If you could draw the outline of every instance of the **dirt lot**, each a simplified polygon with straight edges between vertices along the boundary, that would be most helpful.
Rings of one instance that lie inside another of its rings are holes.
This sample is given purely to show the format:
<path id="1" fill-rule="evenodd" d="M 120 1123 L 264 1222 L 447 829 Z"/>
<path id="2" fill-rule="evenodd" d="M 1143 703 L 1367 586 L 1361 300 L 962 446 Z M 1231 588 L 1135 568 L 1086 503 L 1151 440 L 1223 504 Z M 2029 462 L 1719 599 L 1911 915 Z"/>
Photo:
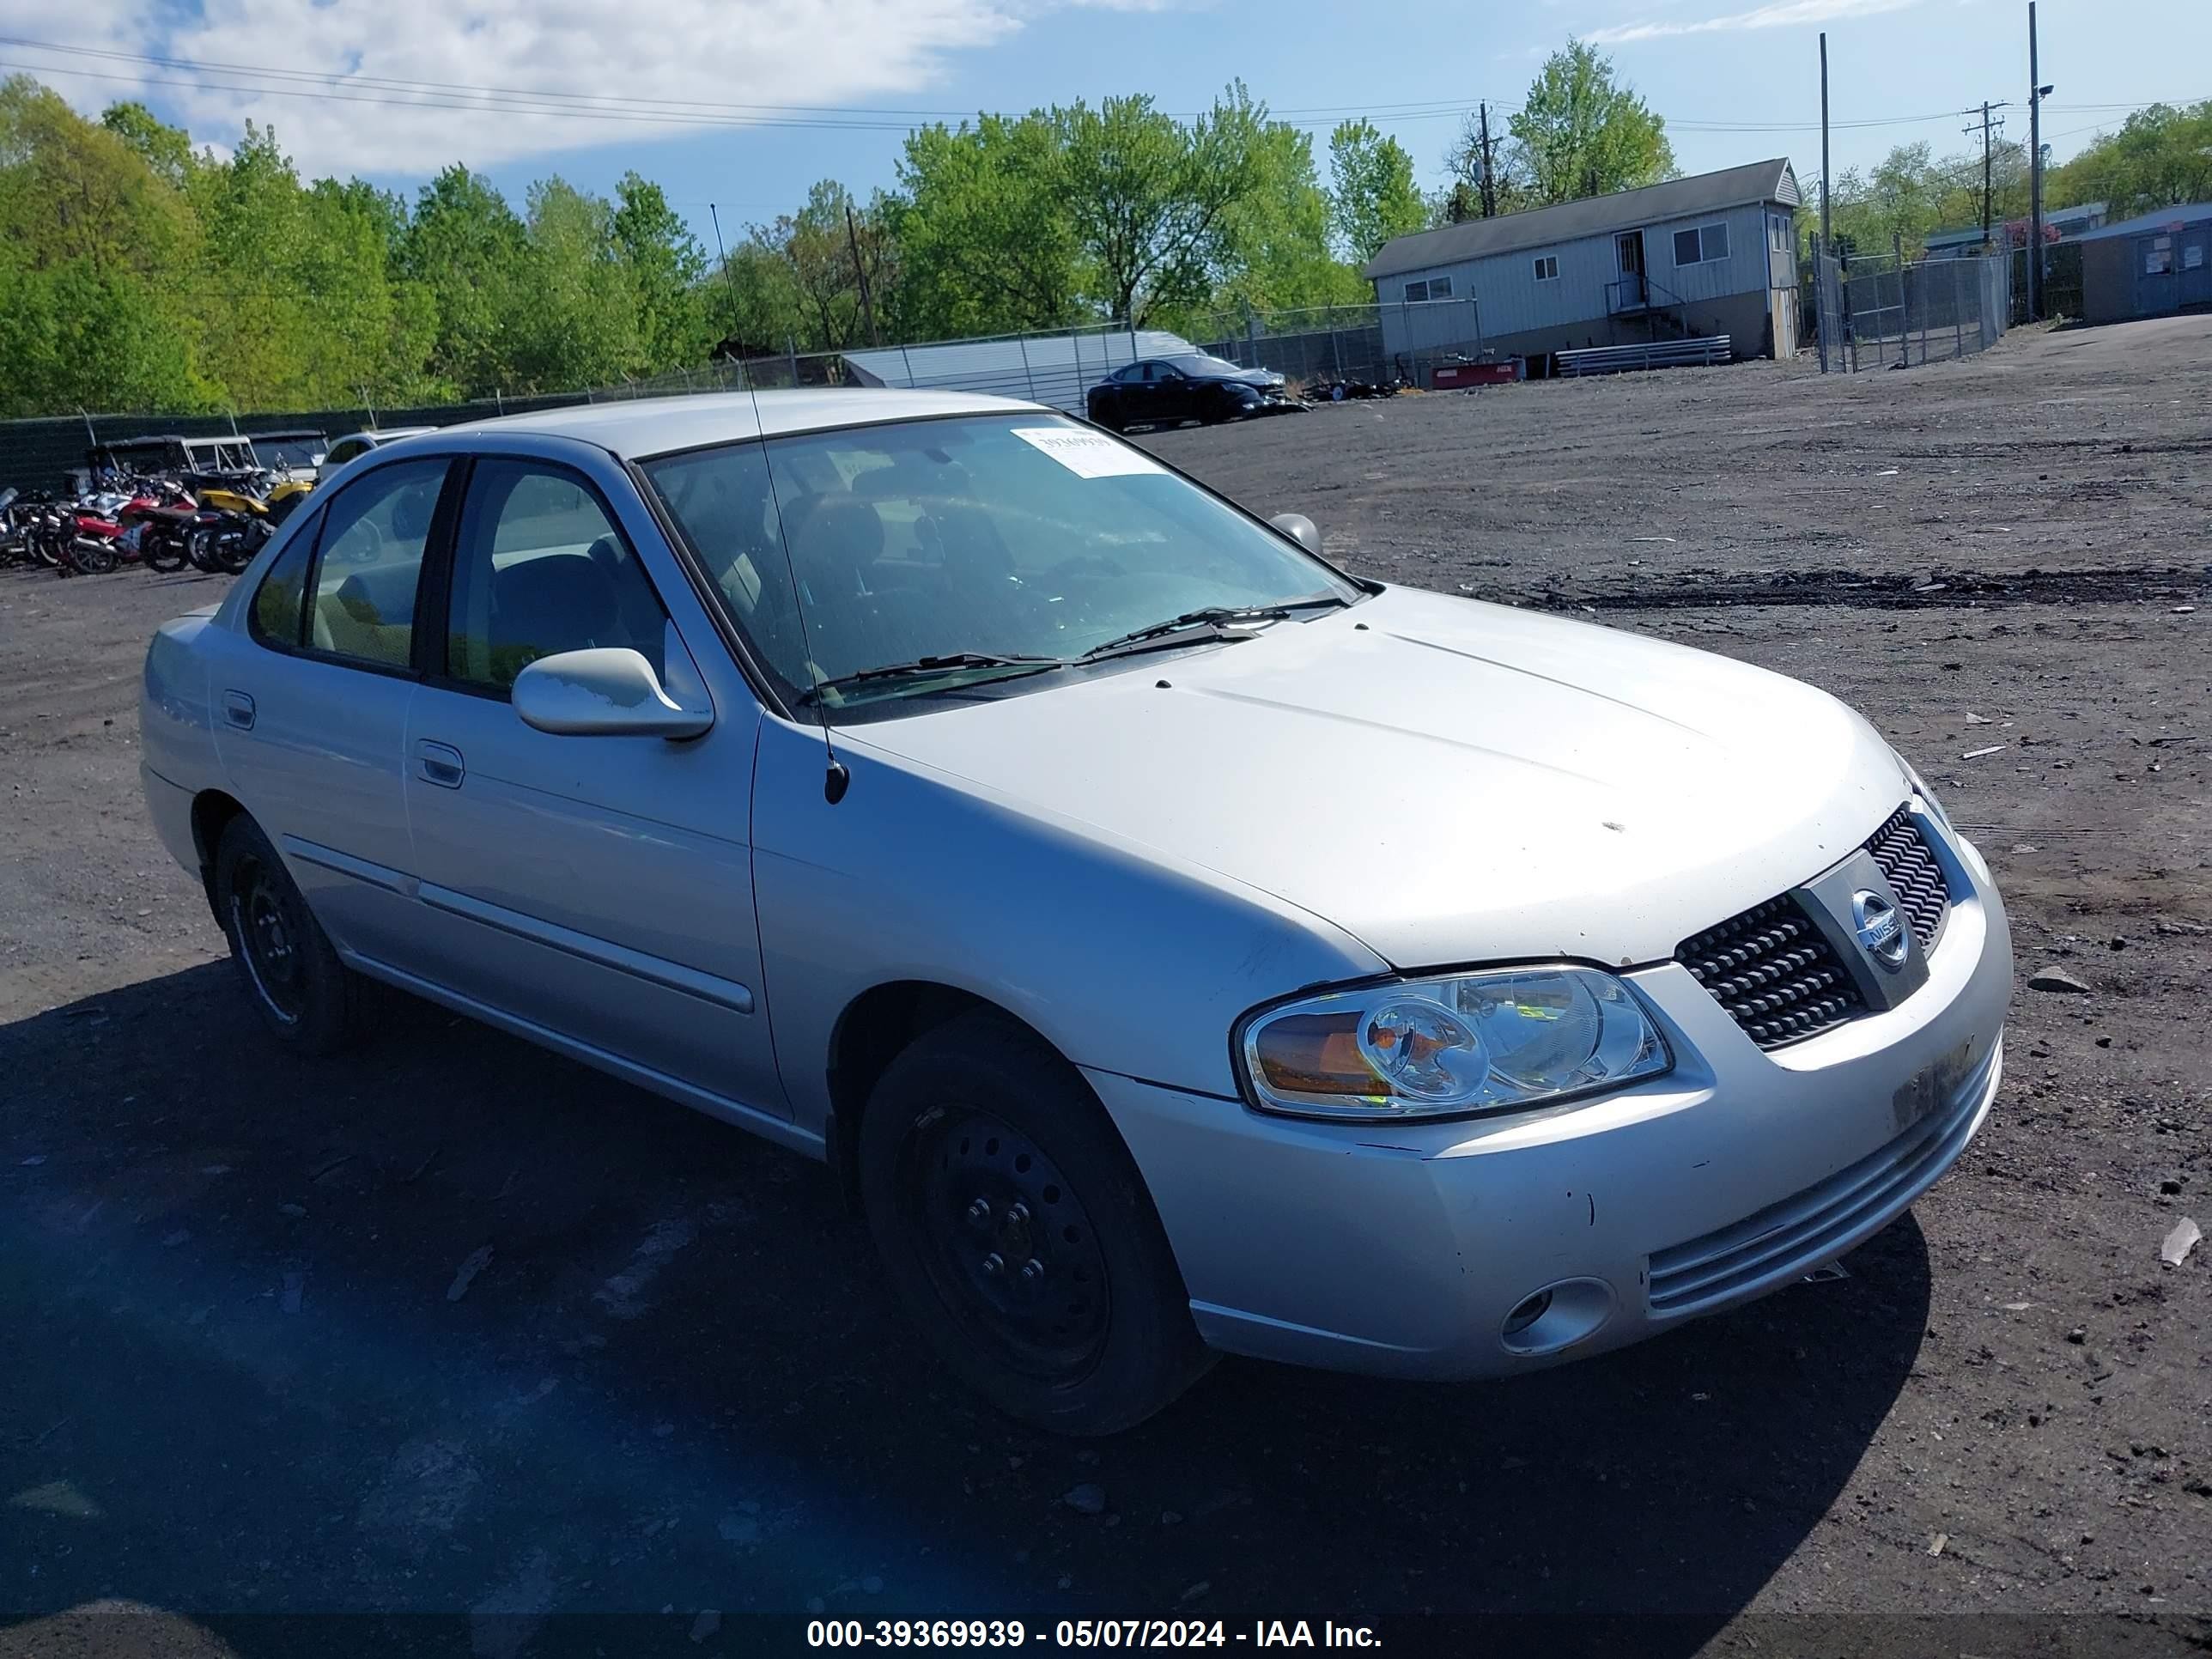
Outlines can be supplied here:
<path id="1" fill-rule="evenodd" d="M 1008 1427 L 921 1366 L 895 1323 L 857 1226 L 811 1165 L 437 1011 L 402 1006 L 381 1041 L 341 1062 L 288 1062 L 259 1039 L 198 890 L 155 844 L 137 802 L 134 691 L 147 631 L 218 591 L 206 578 L 1 576 L 0 1147 L 0 1652 L 118 1639 L 55 1618 L 106 1597 L 195 1616 L 140 1629 L 205 1653 L 402 1647 L 505 1655 L 643 1644 L 546 1614 L 666 1611 L 672 1650 L 744 1650 L 748 1613 L 1111 1615 L 1370 1619 L 1427 1612 L 1576 1616 L 1540 1627 L 1549 1647 L 1601 1631 L 1590 1614 L 1671 1614 L 1606 1638 L 1613 1651 L 2203 1651 L 2212 1635 L 2212 1245 L 2162 1270 L 2158 1241 L 2185 1213 L 2212 1224 L 2212 1037 L 2198 1000 L 2212 980 L 2212 319 L 2011 338 L 1978 361 L 1843 380 L 1771 364 L 1399 400 L 1152 440 L 1170 458 L 1262 511 L 1304 510 L 1360 571 L 1529 605 L 1577 609 L 1789 671 L 1854 701 L 1920 763 L 1999 871 L 2026 974 L 2063 963 L 2091 993 L 2018 992 L 2009 1076 L 1990 1127 L 1949 1180 L 1826 1284 L 1806 1285 L 1639 1349 L 1509 1385 L 1407 1388 L 1227 1362 L 1164 1419 L 1088 1449 Z M 471 1613 L 459 1624 L 296 1627 L 261 1616 L 328 1611 Z M 1079 1482 L 1104 1487 L 1101 1516 L 1062 1504 Z"/>

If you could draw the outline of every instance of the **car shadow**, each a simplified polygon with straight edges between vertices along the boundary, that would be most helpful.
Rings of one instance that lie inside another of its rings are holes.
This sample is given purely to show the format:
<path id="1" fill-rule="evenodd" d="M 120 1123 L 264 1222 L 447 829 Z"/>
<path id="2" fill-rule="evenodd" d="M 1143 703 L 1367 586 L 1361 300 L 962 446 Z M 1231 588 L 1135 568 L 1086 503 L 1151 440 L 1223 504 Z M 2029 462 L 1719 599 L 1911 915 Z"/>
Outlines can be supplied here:
<path id="1" fill-rule="evenodd" d="M 0 1327 L 26 1334 L 0 1413 L 0 1559 L 20 1563 L 5 1604 L 15 1616 L 48 1615 L 105 1595 L 197 1614 L 477 1610 L 511 1615 L 665 1608 L 897 1616 L 1385 1617 L 1401 1614 L 1641 1615 L 1638 1652 L 1692 1653 L 1756 1595 L 1829 1514 L 1911 1370 L 1929 1304 L 1928 1253 L 1909 1218 L 1853 1255 L 1848 1279 L 1808 1285 L 1625 1352 L 1498 1383 L 1413 1386 L 1226 1360 L 1170 1413 L 1116 1439 L 1083 1445 L 1012 1426 L 930 1367 L 885 1299 L 862 1227 L 817 1166 L 681 1109 L 409 998 L 380 1002 L 372 1042 L 327 1061 L 289 1058 L 264 1036 L 220 961 L 95 996 L 0 1028 L 0 1070 L 14 1106 L 0 1122 Z M 218 1621 L 238 1653 L 280 1650 L 250 1618 Z"/>

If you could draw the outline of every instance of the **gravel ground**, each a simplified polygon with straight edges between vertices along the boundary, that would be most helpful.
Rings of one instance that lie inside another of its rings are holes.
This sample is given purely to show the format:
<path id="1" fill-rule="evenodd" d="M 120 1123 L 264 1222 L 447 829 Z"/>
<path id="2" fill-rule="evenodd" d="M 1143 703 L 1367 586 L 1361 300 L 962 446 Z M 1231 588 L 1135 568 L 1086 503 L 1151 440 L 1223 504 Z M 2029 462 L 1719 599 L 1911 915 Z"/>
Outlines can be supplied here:
<path id="1" fill-rule="evenodd" d="M 2165 1270 L 2158 1242 L 2185 1213 L 2212 1224 L 2212 1039 L 2196 1000 L 2212 975 L 2212 519 L 2211 319 L 2013 337 L 1972 362 L 1841 380 L 1771 364 L 1396 400 L 1149 440 L 1174 461 L 1262 511 L 1307 511 L 1356 569 L 1656 631 L 1800 675 L 1853 701 L 1919 763 L 1997 867 L 2023 972 L 2063 965 L 2089 994 L 2018 993 L 2008 1080 L 1989 1128 L 1945 1183 L 1825 1282 L 1561 1372 L 1480 1387 L 1388 1386 L 1229 1361 L 1162 1420 L 1087 1449 L 1007 1426 L 913 1358 L 853 1221 L 813 1166 L 441 1012 L 395 1001 L 382 1040 L 337 1062 L 289 1061 L 258 1038 L 196 886 L 155 845 L 137 802 L 135 677 L 152 625 L 218 593 L 208 578 L 0 576 L 0 1323 L 11 1332 L 0 1443 L 0 1652 L 295 1653 L 307 1646 L 539 1654 L 578 1631 L 548 1614 L 668 1610 L 677 1650 L 744 1650 L 747 1613 L 1224 1618 L 1375 1619 L 1418 1613 L 1666 1614 L 1614 1651 L 2201 1651 L 2212 1644 L 2212 1246 Z M 265 1614 L 465 1613 L 459 1624 L 295 1627 Z M 180 1615 L 118 1627 L 70 1611 L 118 1601 Z M 1080 1484 L 1103 1489 L 1100 1515 L 1063 1501 Z"/>

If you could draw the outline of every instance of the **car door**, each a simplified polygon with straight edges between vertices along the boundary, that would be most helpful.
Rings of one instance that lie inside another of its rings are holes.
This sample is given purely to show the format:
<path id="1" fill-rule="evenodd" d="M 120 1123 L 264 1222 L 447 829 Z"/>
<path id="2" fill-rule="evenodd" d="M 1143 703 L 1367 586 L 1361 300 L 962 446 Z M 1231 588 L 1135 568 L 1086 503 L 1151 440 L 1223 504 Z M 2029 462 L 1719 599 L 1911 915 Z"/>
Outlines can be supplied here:
<path id="1" fill-rule="evenodd" d="M 1153 410 L 1152 420 L 1171 424 L 1199 416 L 1200 411 L 1195 405 L 1195 383 L 1174 366 L 1164 362 L 1153 365 L 1153 377 L 1149 392 Z"/>
<path id="2" fill-rule="evenodd" d="M 1154 378 L 1159 365 L 1150 362 L 1133 363 L 1125 372 L 1120 392 L 1119 406 L 1125 423 L 1141 423 L 1153 420 L 1157 386 Z"/>
<path id="3" fill-rule="evenodd" d="M 418 875 L 424 975 L 435 983 L 588 1057 L 731 1115 L 788 1116 L 769 1039 L 752 894 L 750 823 L 754 750 L 761 712 L 626 476 L 586 447 L 546 440 L 561 453 L 483 453 L 470 461 L 450 549 L 440 641 L 408 723 L 405 791 Z M 509 700 L 514 676 L 531 661 L 564 651 L 613 645 L 645 654 L 674 701 L 714 709 L 714 726 L 696 738 L 551 735 L 525 724 Z"/>
<path id="4" fill-rule="evenodd" d="M 243 629 L 207 630 L 218 751 L 233 793 L 276 846 L 318 918 L 342 951 L 397 967 L 408 962 L 412 938 L 410 838 L 402 776 L 408 709 L 416 685 L 411 654 L 422 562 L 449 473 L 447 459 L 406 459 L 374 470 L 347 484 L 288 540 L 250 599 Z"/>

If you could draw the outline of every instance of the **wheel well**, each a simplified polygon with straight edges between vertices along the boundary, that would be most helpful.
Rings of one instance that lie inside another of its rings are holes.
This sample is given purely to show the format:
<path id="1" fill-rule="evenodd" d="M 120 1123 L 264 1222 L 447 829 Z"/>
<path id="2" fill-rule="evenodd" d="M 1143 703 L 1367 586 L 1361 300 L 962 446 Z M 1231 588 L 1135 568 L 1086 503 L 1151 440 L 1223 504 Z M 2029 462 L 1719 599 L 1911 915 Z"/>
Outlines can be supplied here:
<path id="1" fill-rule="evenodd" d="M 877 985 L 854 1000 L 840 1017 L 832 1033 L 828 1080 L 833 1116 L 829 1147 L 839 1183 L 856 1212 L 859 1205 L 857 1154 L 861 1119 L 875 1085 L 895 1058 L 925 1033 L 971 1012 L 992 1012 L 1052 1046 L 1026 1022 L 991 1000 L 958 988 L 931 981 L 905 981 Z"/>
<path id="2" fill-rule="evenodd" d="M 205 790 L 195 797 L 191 808 L 191 821 L 201 874 L 212 910 L 215 907 L 214 873 L 216 852 L 223 832 L 232 819 L 244 813 L 242 804 L 219 790 Z"/>

